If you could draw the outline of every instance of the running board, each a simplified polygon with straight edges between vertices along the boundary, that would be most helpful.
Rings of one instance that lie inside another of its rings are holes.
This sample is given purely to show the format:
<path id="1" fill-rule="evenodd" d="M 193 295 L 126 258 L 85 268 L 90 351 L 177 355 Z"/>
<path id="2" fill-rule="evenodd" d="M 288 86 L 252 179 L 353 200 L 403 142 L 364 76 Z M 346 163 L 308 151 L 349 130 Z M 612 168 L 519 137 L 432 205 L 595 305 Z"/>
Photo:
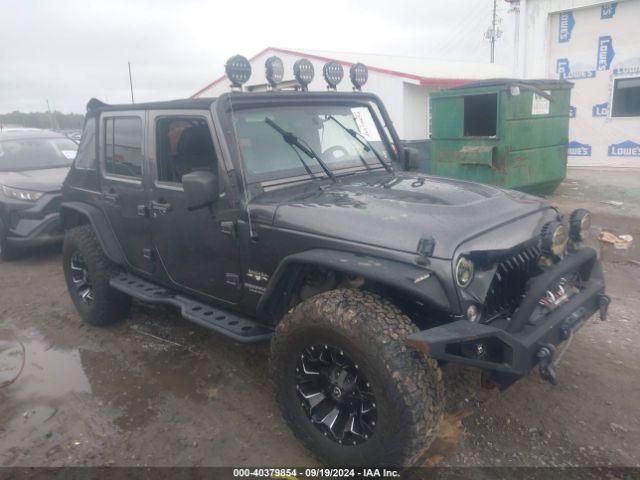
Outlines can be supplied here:
<path id="1" fill-rule="evenodd" d="M 115 289 L 147 303 L 172 305 L 179 308 L 183 317 L 204 327 L 243 343 L 254 343 L 269 340 L 273 334 L 273 330 L 256 322 L 198 301 L 184 295 L 178 294 L 170 290 L 131 274 L 122 273 L 112 278 L 109 283 Z"/>

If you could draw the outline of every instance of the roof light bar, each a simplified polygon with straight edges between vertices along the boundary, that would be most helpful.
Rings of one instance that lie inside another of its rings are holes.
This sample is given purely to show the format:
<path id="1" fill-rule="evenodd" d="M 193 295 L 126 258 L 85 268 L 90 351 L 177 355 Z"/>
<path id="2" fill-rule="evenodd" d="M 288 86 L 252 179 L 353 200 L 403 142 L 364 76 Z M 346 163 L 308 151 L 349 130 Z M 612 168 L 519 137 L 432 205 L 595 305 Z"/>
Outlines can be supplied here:
<path id="1" fill-rule="evenodd" d="M 333 60 L 326 63 L 323 68 L 323 76 L 328 85 L 328 89 L 332 90 L 336 90 L 337 86 L 342 80 L 344 76 L 344 71 L 342 65 L 336 61 Z"/>
<path id="2" fill-rule="evenodd" d="M 251 66 L 248 60 L 244 57 L 240 55 L 235 55 L 227 60 L 225 67 L 225 72 L 228 78 L 231 82 L 232 89 L 242 90 L 242 85 L 248 81 L 251 75 Z"/>
<path id="3" fill-rule="evenodd" d="M 313 64 L 308 60 L 303 58 L 298 60 L 294 63 L 293 70 L 294 76 L 303 91 L 308 91 L 308 86 L 314 78 L 314 69 Z"/>
<path id="4" fill-rule="evenodd" d="M 279 57 L 275 56 L 270 56 L 265 62 L 265 74 L 267 81 L 272 89 L 275 89 L 280 82 L 282 82 L 284 74 L 284 66 L 282 61 Z"/>
<path id="5" fill-rule="evenodd" d="M 355 91 L 361 91 L 362 86 L 367 83 L 368 77 L 368 72 L 367 68 L 364 64 L 360 63 L 355 63 L 350 68 L 350 78 Z"/>

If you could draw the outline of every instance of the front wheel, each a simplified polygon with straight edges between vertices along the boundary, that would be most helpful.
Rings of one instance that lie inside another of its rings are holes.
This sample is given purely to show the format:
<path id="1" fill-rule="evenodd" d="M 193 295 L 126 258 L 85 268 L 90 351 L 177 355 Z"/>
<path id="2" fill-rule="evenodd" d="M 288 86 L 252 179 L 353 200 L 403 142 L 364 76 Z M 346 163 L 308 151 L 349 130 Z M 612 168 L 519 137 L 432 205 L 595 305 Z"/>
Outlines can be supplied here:
<path id="1" fill-rule="evenodd" d="M 19 255 L 19 251 L 14 247 L 8 243 L 6 235 L 3 231 L 1 222 L 0 224 L 0 258 L 5 261 L 11 261 L 17 259 Z"/>
<path id="2" fill-rule="evenodd" d="M 330 465 L 373 466 L 400 466 L 418 465 L 423 461 L 427 449 L 435 437 L 442 416 L 444 395 L 441 372 L 434 360 L 428 359 L 405 344 L 404 339 L 417 329 L 405 315 L 392 304 L 371 293 L 355 290 L 335 290 L 317 295 L 300 304 L 281 321 L 277 328 L 271 347 L 271 366 L 278 402 L 285 419 L 296 435 L 313 453 Z"/>

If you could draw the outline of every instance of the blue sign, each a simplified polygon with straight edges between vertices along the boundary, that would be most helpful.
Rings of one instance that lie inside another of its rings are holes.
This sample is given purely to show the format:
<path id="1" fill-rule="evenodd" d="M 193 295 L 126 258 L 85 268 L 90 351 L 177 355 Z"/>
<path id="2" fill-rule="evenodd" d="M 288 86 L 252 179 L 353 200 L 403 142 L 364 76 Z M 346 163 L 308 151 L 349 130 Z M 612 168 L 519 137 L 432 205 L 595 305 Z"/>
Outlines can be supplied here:
<path id="1" fill-rule="evenodd" d="M 595 70 L 572 71 L 570 65 L 568 58 L 562 58 L 557 60 L 556 65 L 556 71 L 561 79 L 565 79 L 576 80 L 595 77 Z"/>
<path id="2" fill-rule="evenodd" d="M 575 106 L 570 106 L 569 109 L 569 117 L 571 118 L 575 118 L 576 116 L 577 110 Z"/>
<path id="3" fill-rule="evenodd" d="M 559 23 L 558 42 L 562 43 L 569 42 L 571 38 L 571 34 L 573 29 L 575 25 L 575 21 L 572 11 L 560 13 L 559 19 Z"/>
<path id="4" fill-rule="evenodd" d="M 592 152 L 592 148 L 591 145 L 585 144 L 576 141 L 572 141 L 568 143 L 568 156 L 591 156 Z"/>
<path id="5" fill-rule="evenodd" d="M 613 18 L 616 12 L 617 2 L 611 2 L 613 3 L 603 4 L 601 8 L 601 19 L 609 19 Z"/>
<path id="6" fill-rule="evenodd" d="M 597 65 L 596 69 L 599 71 L 609 70 L 613 59 L 615 55 L 611 36 L 600 36 L 598 42 Z"/>
<path id="7" fill-rule="evenodd" d="M 615 76 L 630 75 L 636 75 L 640 74 L 640 57 L 634 57 L 636 58 L 629 59 L 623 62 L 619 62 L 613 67 L 612 71 Z"/>
<path id="8" fill-rule="evenodd" d="M 608 116 L 608 112 L 609 110 L 608 106 L 608 102 L 604 102 L 604 103 L 593 105 L 592 110 L 592 117 L 604 117 Z"/>
<path id="9" fill-rule="evenodd" d="M 623 157 L 640 157 L 640 144 L 632 141 L 628 140 L 615 144 L 609 145 L 608 150 L 608 156 Z"/>

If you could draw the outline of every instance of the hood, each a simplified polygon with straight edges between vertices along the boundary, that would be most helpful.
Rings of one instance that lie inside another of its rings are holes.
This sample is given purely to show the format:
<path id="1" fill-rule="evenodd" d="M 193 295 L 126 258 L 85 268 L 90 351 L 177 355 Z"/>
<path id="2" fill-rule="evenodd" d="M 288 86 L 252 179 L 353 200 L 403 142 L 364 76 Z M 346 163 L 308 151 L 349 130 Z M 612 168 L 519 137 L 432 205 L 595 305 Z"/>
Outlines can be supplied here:
<path id="1" fill-rule="evenodd" d="M 53 168 L 7 172 L 0 171 L 0 184 L 20 189 L 31 190 L 41 192 L 52 192 L 59 191 L 70 167 L 60 167 L 58 168 Z"/>
<path id="2" fill-rule="evenodd" d="M 465 181 L 403 173 L 374 178 L 345 180 L 309 191 L 292 193 L 290 188 L 264 194 L 255 200 L 256 206 L 263 206 L 259 220 L 269 220 L 274 226 L 412 253 L 416 252 L 420 238 L 433 237 L 435 245 L 432 257 L 453 258 L 456 249 L 460 244 L 498 228 L 505 228 L 505 236 L 496 231 L 495 240 L 481 242 L 491 248 L 509 248 L 536 235 L 548 216 L 551 206 L 543 199 L 518 192 Z M 517 228 L 507 228 L 511 225 L 517 224 Z"/>

